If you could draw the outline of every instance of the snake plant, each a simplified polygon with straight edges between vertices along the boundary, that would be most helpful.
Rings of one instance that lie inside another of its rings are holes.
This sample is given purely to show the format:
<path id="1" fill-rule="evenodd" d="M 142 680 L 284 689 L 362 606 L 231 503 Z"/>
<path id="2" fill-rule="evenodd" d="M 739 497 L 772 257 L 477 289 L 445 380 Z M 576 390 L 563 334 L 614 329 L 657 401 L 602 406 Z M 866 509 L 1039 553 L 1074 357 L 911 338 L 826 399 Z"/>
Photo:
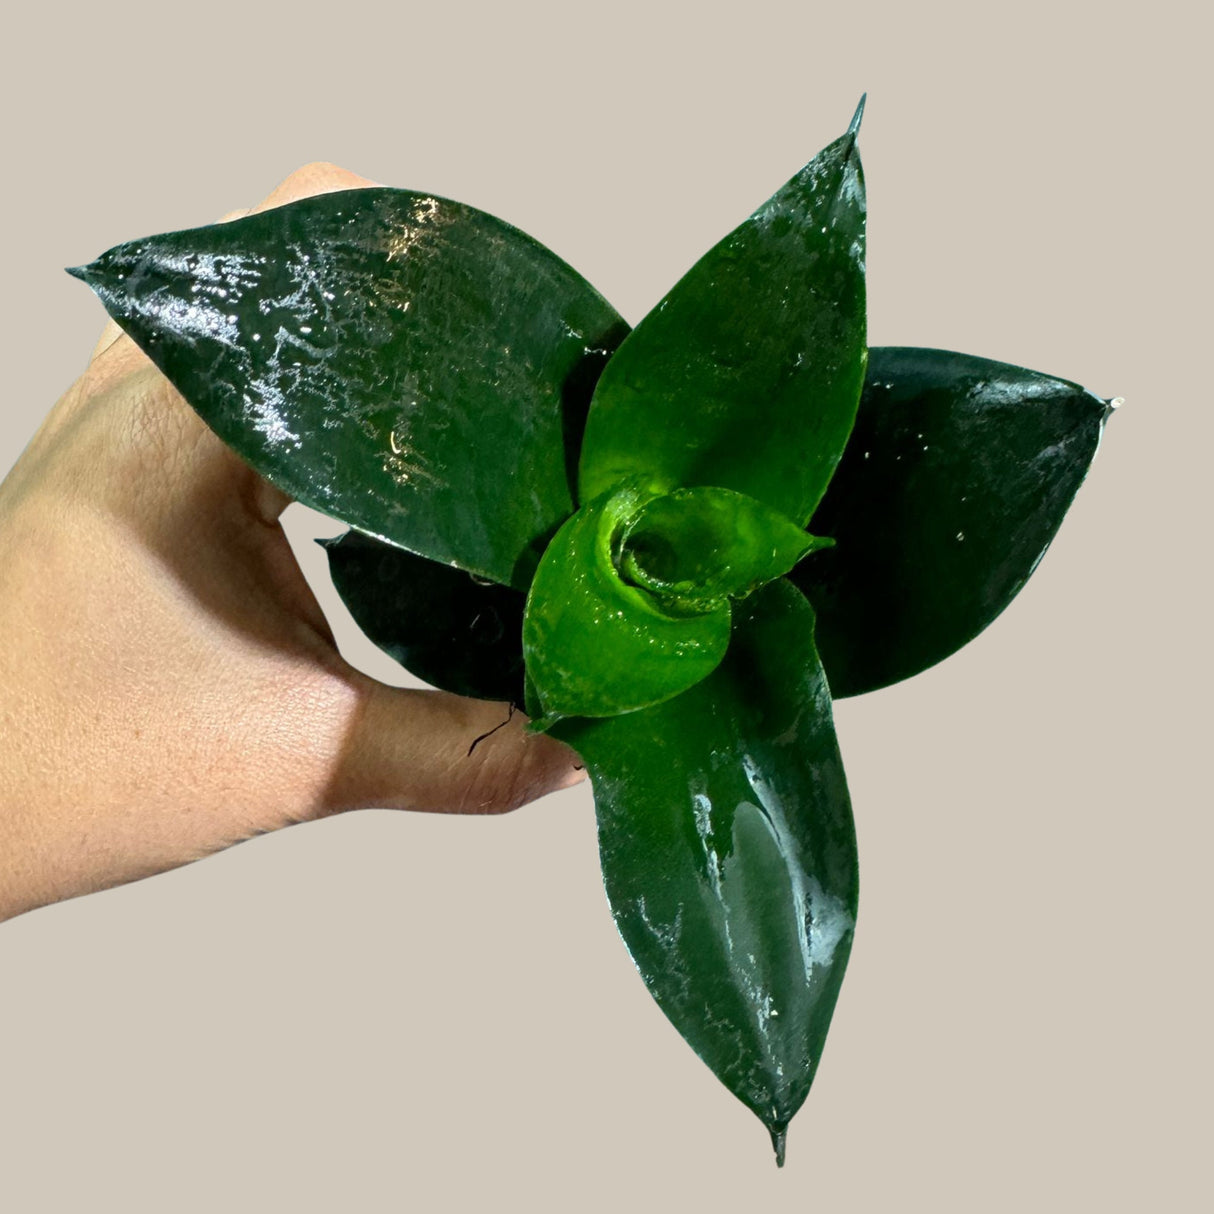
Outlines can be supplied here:
<path id="1" fill-rule="evenodd" d="M 1000 613 L 1034 570 L 1086 472 L 1112 404 L 1064 379 L 941 349 L 867 347 L 865 316 L 865 188 L 857 141 L 862 104 L 849 128 L 707 253 L 633 329 L 584 279 L 536 240 L 473 207 L 418 192 L 375 187 L 321 195 L 226 223 L 121 244 L 76 273 L 221 438 L 285 493 L 350 525 L 327 549 L 335 586 L 368 636 L 433 686 L 516 705 L 579 752 L 592 780 L 604 881 L 616 925 L 649 991 L 702 1060 L 767 1125 L 782 1163 L 786 1131 L 817 1070 L 854 936 L 859 875 L 851 804 L 832 722 L 832 702 L 913 676 L 963 646 Z"/>

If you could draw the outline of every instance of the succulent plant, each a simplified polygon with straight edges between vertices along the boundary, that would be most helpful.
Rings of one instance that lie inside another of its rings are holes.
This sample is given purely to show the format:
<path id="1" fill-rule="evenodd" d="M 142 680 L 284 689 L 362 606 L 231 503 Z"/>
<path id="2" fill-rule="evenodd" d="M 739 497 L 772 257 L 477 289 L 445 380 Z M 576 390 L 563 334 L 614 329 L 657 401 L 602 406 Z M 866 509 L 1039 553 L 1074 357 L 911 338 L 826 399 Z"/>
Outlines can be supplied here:
<path id="1" fill-rule="evenodd" d="M 1000 613 L 1034 570 L 1086 472 L 1112 404 L 1061 378 L 934 348 L 867 348 L 865 317 L 865 188 L 856 140 L 864 101 L 848 130 L 707 253 L 632 330 L 593 288 L 545 247 L 506 223 L 460 203 L 388 187 L 329 193 L 226 223 L 126 243 L 75 271 L 220 437 L 285 493 L 350 525 L 348 535 L 326 544 L 335 586 L 371 639 L 435 687 L 517 705 L 581 754 L 593 784 L 604 880 L 617 928 L 652 996 L 701 1058 L 768 1127 L 781 1163 L 788 1123 L 810 1091 L 852 944 L 859 890 L 855 826 L 832 720 L 832 702 L 910 677 L 962 647 Z"/>

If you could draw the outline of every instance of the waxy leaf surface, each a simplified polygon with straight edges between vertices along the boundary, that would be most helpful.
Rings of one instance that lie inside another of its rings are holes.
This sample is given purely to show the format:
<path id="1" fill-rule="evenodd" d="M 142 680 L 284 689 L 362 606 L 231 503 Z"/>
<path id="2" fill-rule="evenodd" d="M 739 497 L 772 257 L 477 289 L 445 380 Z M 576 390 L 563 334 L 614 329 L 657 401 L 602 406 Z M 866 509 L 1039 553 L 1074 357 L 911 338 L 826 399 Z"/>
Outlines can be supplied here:
<path id="1" fill-rule="evenodd" d="M 352 530 L 338 539 L 324 542 L 336 590 L 367 637 L 416 676 L 438 688 L 457 694 L 523 705 L 522 619 L 525 596 L 514 588 L 478 582 L 466 572 L 430 560 Z"/>
<path id="2" fill-rule="evenodd" d="M 813 644 L 813 612 L 798 590 L 783 579 L 765 586 L 736 608 L 734 634 L 727 657 L 707 679 L 667 703 L 611 719 L 558 721 L 551 731 L 580 752 L 593 782 L 604 880 L 618 928 L 648 988 L 670 1020 L 727 1087 L 755 1112 L 778 1139 L 804 1100 L 816 1071 L 851 945 L 858 894 L 856 843 L 847 788 L 833 729 L 830 696 Z"/>
<path id="3" fill-rule="evenodd" d="M 708 675 L 724 656 L 729 642 L 731 616 L 728 602 L 694 614 L 670 614 L 650 592 L 623 581 L 615 566 L 614 553 L 625 524 L 651 494 L 628 488 L 583 506 L 558 533 L 545 552 L 528 595 L 522 632 L 527 671 L 546 717 L 573 715 L 599 717 L 626 712 L 670 698 Z"/>
<path id="4" fill-rule="evenodd" d="M 821 498 L 850 433 L 863 379 L 865 356 L 865 196 L 854 122 L 847 134 L 830 145 L 744 223 L 704 256 L 626 338 L 598 382 L 587 424 L 580 465 L 579 497 L 587 501 L 634 475 L 649 475 L 670 487 L 721 486 L 758 498 L 804 526 Z"/>
<path id="5" fill-rule="evenodd" d="M 214 430 L 261 474 L 303 503 L 417 553 L 525 591 L 545 543 L 574 508 L 575 463 L 589 398 L 602 366 L 628 329 L 614 311 L 570 266 L 516 228 L 465 205 L 402 190 L 371 188 L 316 196 L 235 221 L 123 244 L 76 272 L 95 289 L 106 307 Z"/>
<path id="6" fill-rule="evenodd" d="M 835 698 L 862 693 L 902 680 L 945 658 L 973 638 L 1003 610 L 1028 579 L 1059 526 L 1094 456 L 1110 404 L 1073 383 L 999 362 L 945 351 L 911 348 L 872 348 L 867 380 L 851 442 L 813 522 L 814 532 L 835 538 L 836 546 L 802 563 L 792 574 L 817 609 L 817 643 Z"/>

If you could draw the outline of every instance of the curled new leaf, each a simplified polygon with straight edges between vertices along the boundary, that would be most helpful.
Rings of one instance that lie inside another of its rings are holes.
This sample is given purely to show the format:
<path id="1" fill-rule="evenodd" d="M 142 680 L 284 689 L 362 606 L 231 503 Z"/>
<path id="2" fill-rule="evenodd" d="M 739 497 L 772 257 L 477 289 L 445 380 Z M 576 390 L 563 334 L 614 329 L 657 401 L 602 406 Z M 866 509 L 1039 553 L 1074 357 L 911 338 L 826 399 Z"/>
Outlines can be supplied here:
<path id="1" fill-rule="evenodd" d="M 1058 529 L 1096 451 L 1110 404 L 1074 383 L 999 362 L 941 350 L 876 347 L 870 351 L 868 377 L 851 442 L 813 523 L 815 531 L 836 538 L 836 547 L 801 564 L 792 575 L 814 604 L 818 617 L 818 644 L 835 698 L 858 694 L 904 679 L 940 661 L 975 637 L 1004 609 L 1028 579 Z"/>
<path id="2" fill-rule="evenodd" d="M 805 533 L 795 523 L 763 503 L 730 490 L 709 487 L 677 490 L 656 498 L 642 506 L 623 532 L 619 566 L 634 582 L 653 592 L 660 600 L 688 607 L 711 607 L 731 598 L 740 598 L 789 571 L 806 553 L 832 543 Z"/>
<path id="3" fill-rule="evenodd" d="M 318 195 L 235 221 L 122 244 L 79 271 L 108 309 L 214 430 L 259 472 L 291 496 L 367 532 L 425 556 L 525 591 L 545 543 L 574 508 L 573 475 L 588 402 L 599 373 L 628 328 L 596 291 L 552 252 L 506 223 L 462 204 L 402 190 L 371 188 Z"/>
<path id="4" fill-rule="evenodd" d="M 625 525 L 655 493 L 631 485 L 582 507 L 560 530 L 544 554 L 527 598 L 523 635 L 527 672 L 545 717 L 576 715 L 599 717 L 626 712 L 670 698 L 708 675 L 724 656 L 730 636 L 730 611 L 727 601 L 696 612 L 673 614 L 647 591 L 622 580 L 614 559 Z"/>

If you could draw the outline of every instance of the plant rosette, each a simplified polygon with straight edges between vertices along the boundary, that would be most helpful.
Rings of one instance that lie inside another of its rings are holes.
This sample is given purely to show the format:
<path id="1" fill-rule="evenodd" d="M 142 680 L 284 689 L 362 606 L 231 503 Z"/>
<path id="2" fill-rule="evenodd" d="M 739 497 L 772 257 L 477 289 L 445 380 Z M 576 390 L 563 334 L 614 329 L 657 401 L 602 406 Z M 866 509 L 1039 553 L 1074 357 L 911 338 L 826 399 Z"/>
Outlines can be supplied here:
<path id="1" fill-rule="evenodd" d="M 832 721 L 832 701 L 909 678 L 966 644 L 1000 613 L 1035 569 L 1086 472 L 1113 404 L 1067 381 L 987 359 L 927 348 L 867 348 L 865 317 L 865 188 L 856 139 L 863 102 L 849 128 L 695 264 L 634 329 L 550 250 L 506 223 L 463 204 L 399 189 L 370 188 L 326 194 L 230 222 L 121 244 L 75 273 L 223 440 L 280 490 L 352 528 L 326 545 L 335 587 L 369 637 L 421 678 L 443 690 L 516 704 L 579 752 L 592 780 L 604 882 L 616 925 L 650 993 L 704 1062 L 767 1125 L 781 1163 L 788 1123 L 806 1098 L 820 1059 L 854 935 L 858 885 L 855 827 Z"/>

